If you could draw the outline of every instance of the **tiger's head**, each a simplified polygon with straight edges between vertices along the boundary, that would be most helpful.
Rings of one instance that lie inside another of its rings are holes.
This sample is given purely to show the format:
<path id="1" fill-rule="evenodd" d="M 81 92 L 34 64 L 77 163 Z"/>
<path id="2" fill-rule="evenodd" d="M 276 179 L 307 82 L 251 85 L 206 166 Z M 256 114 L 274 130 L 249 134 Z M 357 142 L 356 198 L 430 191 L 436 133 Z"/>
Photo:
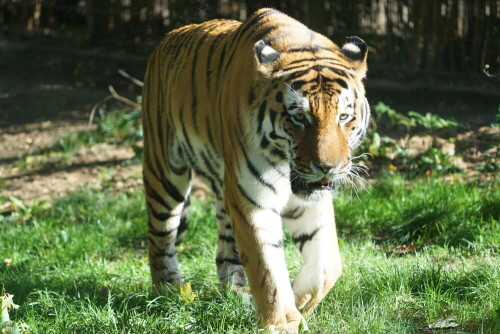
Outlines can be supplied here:
<path id="1" fill-rule="evenodd" d="M 271 91 L 267 101 L 270 114 L 274 114 L 274 127 L 266 134 L 265 127 L 263 133 L 275 147 L 282 150 L 287 156 L 290 166 L 290 180 L 293 193 L 305 199 L 314 200 L 327 191 L 332 191 L 338 183 L 345 183 L 359 177 L 359 165 L 353 163 L 352 153 L 363 141 L 368 128 L 370 112 L 362 81 L 366 74 L 367 47 L 364 41 L 357 37 L 349 37 L 341 49 L 321 35 L 317 34 L 307 45 L 302 45 L 290 47 L 290 43 L 280 44 L 261 40 L 254 44 L 254 52 L 257 63 L 257 68 L 263 78 L 269 82 Z"/>

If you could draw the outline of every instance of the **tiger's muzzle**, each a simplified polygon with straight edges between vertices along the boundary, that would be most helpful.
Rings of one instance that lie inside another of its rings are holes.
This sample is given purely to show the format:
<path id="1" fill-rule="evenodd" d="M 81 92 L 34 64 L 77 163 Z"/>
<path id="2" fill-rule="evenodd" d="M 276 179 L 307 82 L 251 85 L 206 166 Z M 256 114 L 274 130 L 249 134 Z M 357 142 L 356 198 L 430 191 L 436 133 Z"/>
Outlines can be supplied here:
<path id="1" fill-rule="evenodd" d="M 309 197 L 313 193 L 319 191 L 331 191 L 335 189 L 337 183 L 334 179 L 323 177 L 322 179 L 313 181 L 307 179 L 302 176 L 296 171 L 292 169 L 290 174 L 291 188 L 293 193 L 301 197 Z"/>

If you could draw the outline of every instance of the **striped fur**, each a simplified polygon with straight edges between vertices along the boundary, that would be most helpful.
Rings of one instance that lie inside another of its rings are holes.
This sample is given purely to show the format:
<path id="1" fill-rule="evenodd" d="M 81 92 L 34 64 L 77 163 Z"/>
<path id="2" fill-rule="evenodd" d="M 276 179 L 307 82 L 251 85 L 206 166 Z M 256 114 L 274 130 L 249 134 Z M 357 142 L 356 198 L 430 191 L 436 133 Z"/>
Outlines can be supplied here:
<path id="1" fill-rule="evenodd" d="M 149 256 L 153 285 L 181 282 L 175 247 L 181 240 L 187 226 L 187 205 L 193 171 L 210 186 L 216 197 L 219 238 L 216 261 L 219 279 L 237 289 L 246 285 L 246 276 L 263 326 L 294 334 L 305 315 L 325 296 L 341 273 L 341 262 L 335 229 L 332 201 L 333 188 L 357 174 L 350 154 L 362 141 L 368 128 L 369 110 L 362 82 L 366 72 L 367 45 L 357 37 L 349 37 L 342 48 L 291 18 L 273 9 L 261 9 L 242 23 L 228 20 L 216 20 L 180 28 L 169 33 L 151 55 L 148 65 L 143 95 L 144 159 L 144 181 L 149 218 L 148 231 Z M 304 258 L 304 266 L 291 285 L 284 258 L 282 225 L 287 228 Z"/>

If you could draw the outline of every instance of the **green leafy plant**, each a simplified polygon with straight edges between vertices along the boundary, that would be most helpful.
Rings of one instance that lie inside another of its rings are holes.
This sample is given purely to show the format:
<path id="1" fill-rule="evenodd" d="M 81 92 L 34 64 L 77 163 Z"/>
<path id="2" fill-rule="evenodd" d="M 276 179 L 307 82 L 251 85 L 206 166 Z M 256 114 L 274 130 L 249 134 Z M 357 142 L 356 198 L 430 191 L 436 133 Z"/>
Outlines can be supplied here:
<path id="1" fill-rule="evenodd" d="M 456 127 L 460 126 L 460 124 L 453 120 L 448 120 L 441 117 L 435 114 L 429 113 L 423 114 L 413 111 L 409 111 L 408 114 L 411 118 L 415 120 L 415 124 L 419 125 L 423 127 L 427 130 L 432 137 L 432 146 L 434 146 L 436 134 L 437 131 L 442 130 L 447 128 Z"/>
<path id="2" fill-rule="evenodd" d="M 415 175 L 428 174 L 434 172 L 440 174 L 450 173 L 459 171 L 457 167 L 453 164 L 452 157 L 435 147 L 436 137 L 437 133 L 444 129 L 461 126 L 457 121 L 445 119 L 432 113 L 421 114 L 417 112 L 411 111 L 406 115 L 398 112 L 386 104 L 379 102 L 373 107 L 372 118 L 372 124 L 368 134 L 368 140 L 365 142 L 360 150 L 371 154 L 377 162 L 378 165 L 387 165 L 390 171 L 398 170 L 403 171 L 411 175 Z M 411 135 L 419 129 L 424 131 L 424 134 L 429 134 L 432 138 L 431 148 L 427 151 L 416 155 L 408 148 L 408 143 Z M 389 127 L 397 131 L 403 131 L 402 138 L 398 140 L 386 135 L 382 135 L 378 130 L 378 126 L 383 123 L 385 128 Z"/>
<path id="3" fill-rule="evenodd" d="M 416 120 L 403 114 L 398 112 L 389 106 L 382 102 L 378 102 L 374 107 L 373 120 L 375 124 L 374 130 L 376 130 L 376 123 L 382 120 L 384 116 L 388 119 L 389 123 L 393 126 L 400 126 L 405 129 L 404 143 L 406 144 L 409 138 L 411 130 L 417 125 Z"/>

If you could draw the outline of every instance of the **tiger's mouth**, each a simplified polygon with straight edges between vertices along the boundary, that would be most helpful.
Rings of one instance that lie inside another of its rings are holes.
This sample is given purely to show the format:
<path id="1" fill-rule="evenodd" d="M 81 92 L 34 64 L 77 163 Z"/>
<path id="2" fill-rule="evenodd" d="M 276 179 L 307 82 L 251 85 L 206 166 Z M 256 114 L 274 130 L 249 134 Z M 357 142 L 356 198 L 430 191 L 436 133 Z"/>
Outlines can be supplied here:
<path id="1" fill-rule="evenodd" d="M 317 181 L 310 181 L 305 179 L 300 176 L 294 171 L 292 170 L 290 175 L 291 175 L 290 179 L 291 183 L 292 193 L 299 195 L 304 195 L 304 194 L 308 195 L 316 191 L 330 191 L 334 190 L 336 186 L 336 182 L 325 178 L 321 180 Z"/>

